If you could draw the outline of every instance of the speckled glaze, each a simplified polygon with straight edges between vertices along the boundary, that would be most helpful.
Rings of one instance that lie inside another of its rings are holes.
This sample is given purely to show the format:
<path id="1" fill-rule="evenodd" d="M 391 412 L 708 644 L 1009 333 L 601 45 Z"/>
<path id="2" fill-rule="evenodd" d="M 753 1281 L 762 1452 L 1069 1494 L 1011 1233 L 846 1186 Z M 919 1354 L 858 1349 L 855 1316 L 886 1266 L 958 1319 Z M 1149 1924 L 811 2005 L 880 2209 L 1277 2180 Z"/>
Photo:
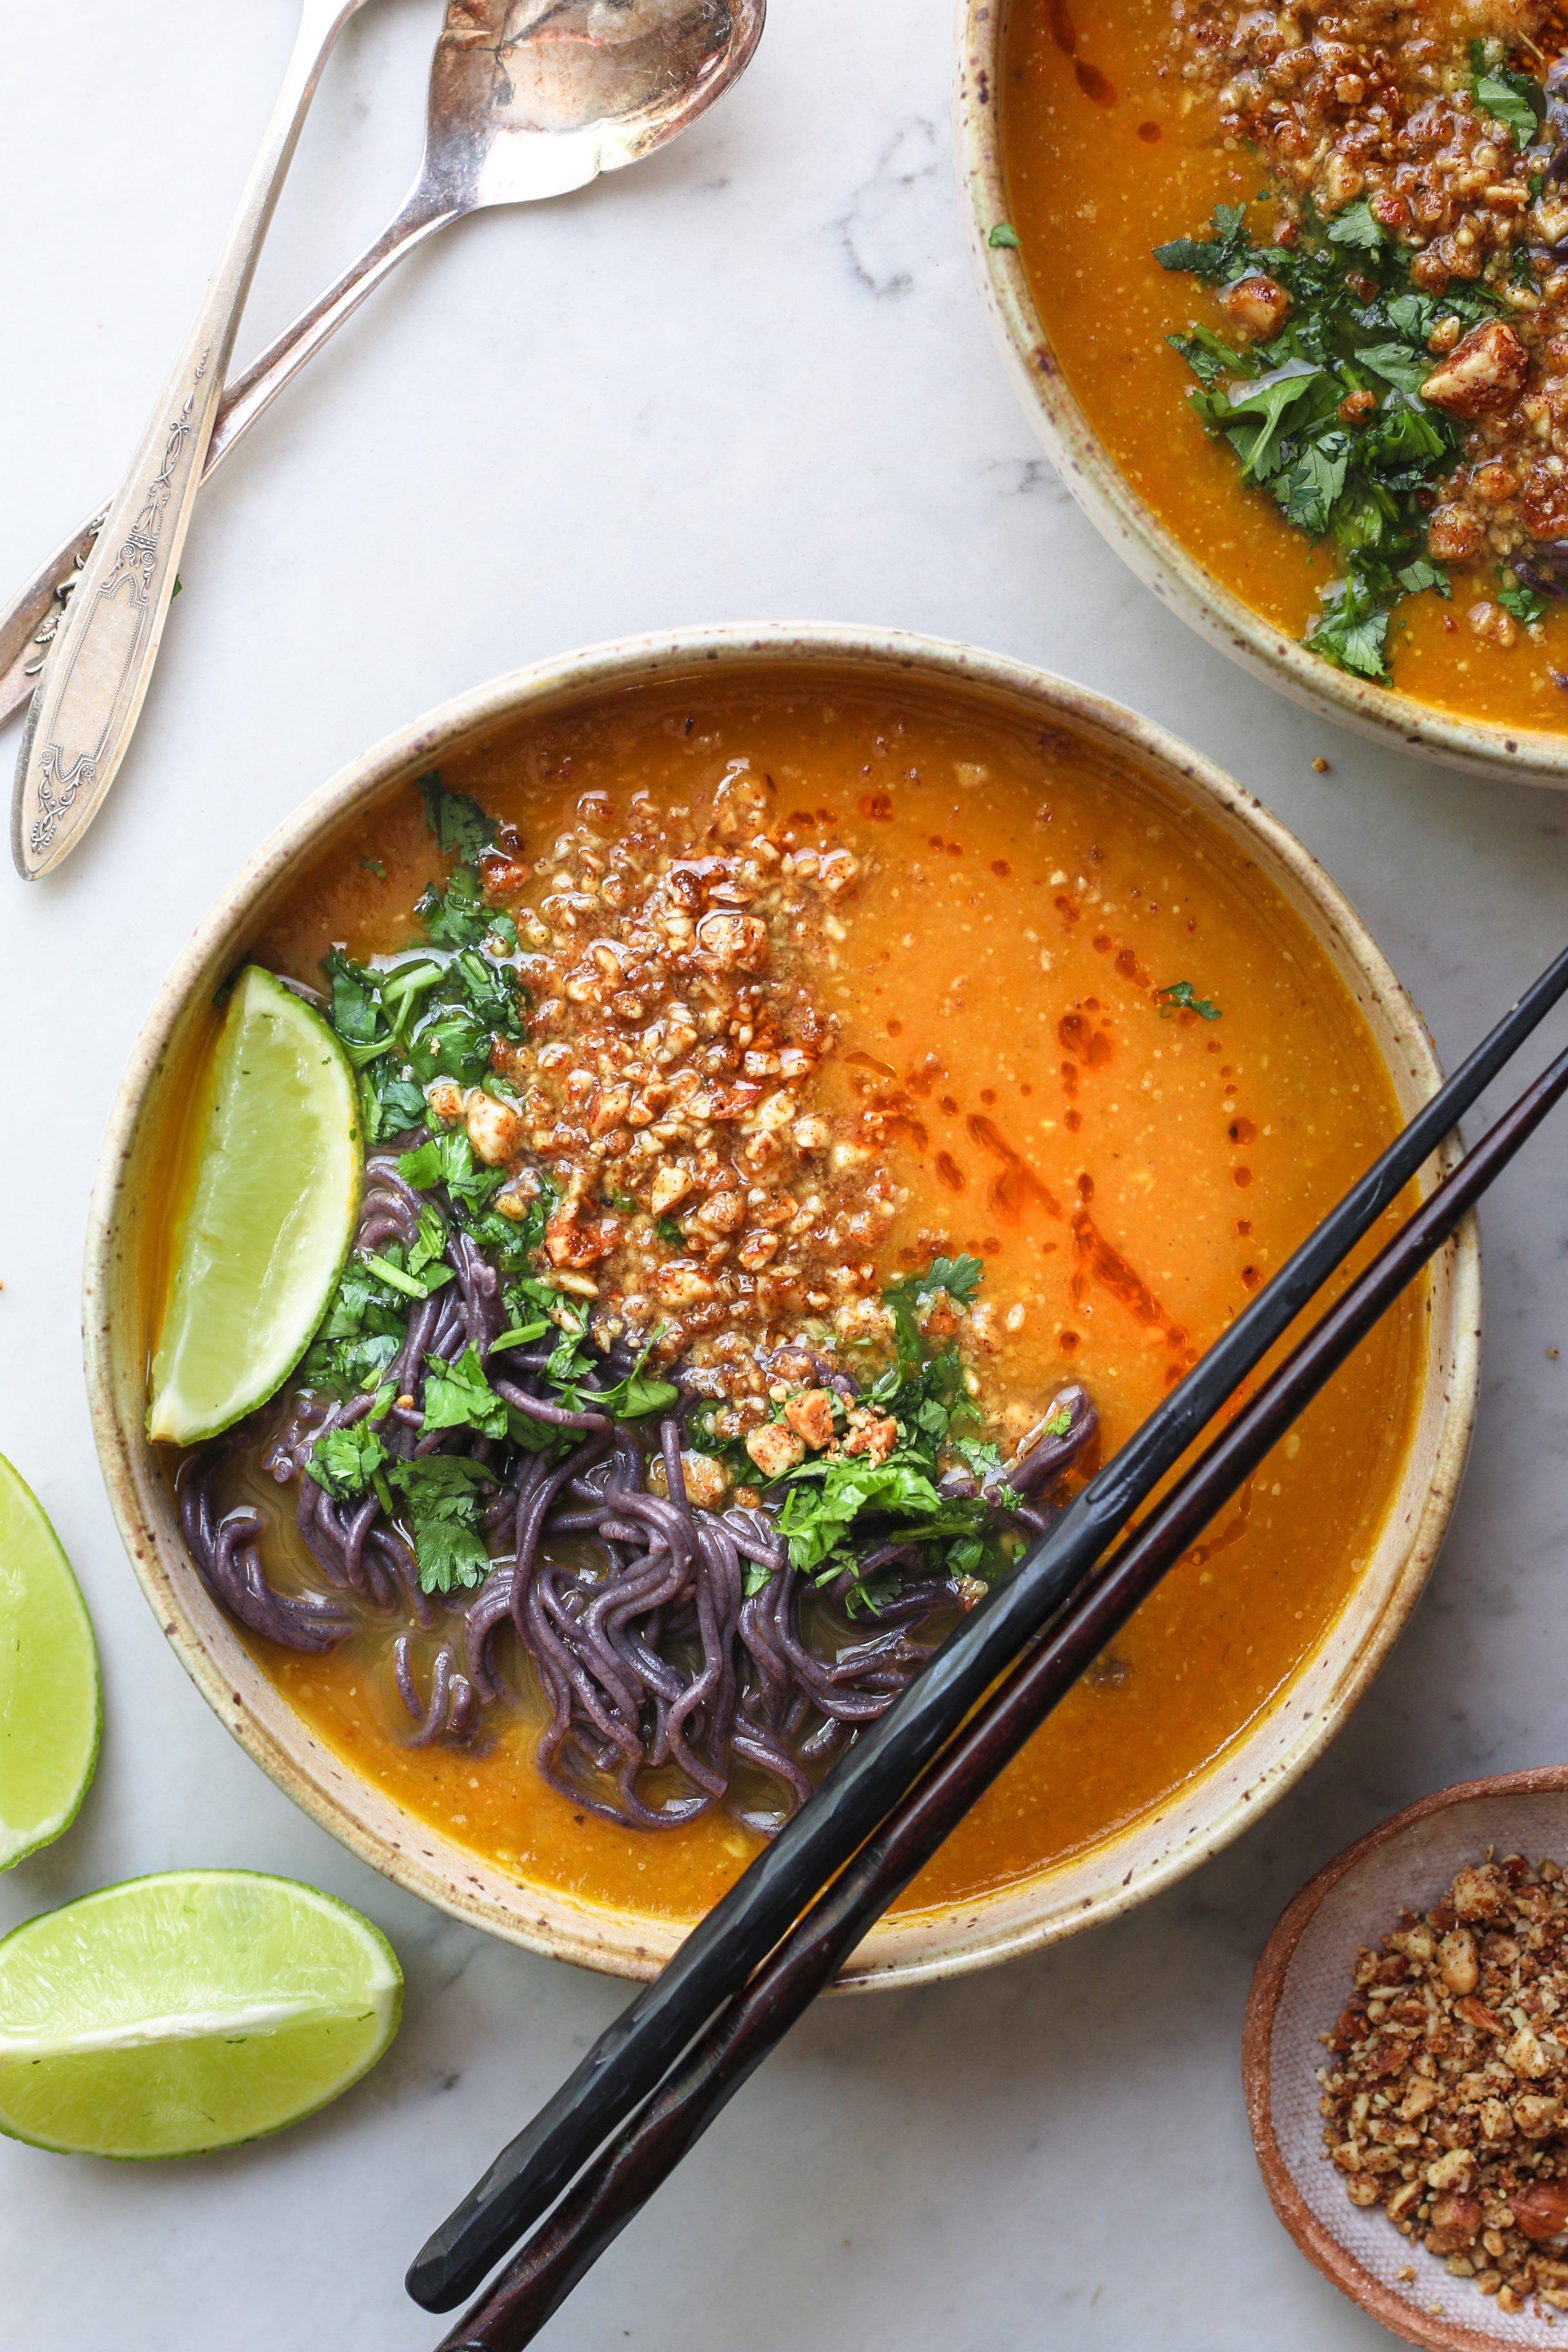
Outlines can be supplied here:
<path id="1" fill-rule="evenodd" d="M 1440 1071 L 1420 1015 L 1352 907 L 1301 845 L 1251 794 L 1154 725 L 1080 688 L 1001 657 L 931 639 L 849 627 L 732 625 L 605 645 L 511 674 L 459 698 L 376 746 L 317 793 L 261 846 L 191 940 L 148 1014 L 114 1104 L 96 1171 L 86 1245 L 83 1320 L 90 1416 L 111 1504 L 139 1580 L 177 1655 L 226 1726 L 289 1796 L 362 1859 L 457 1917 L 529 1948 L 616 1974 L 652 1976 L 679 1939 L 672 1929 L 519 1883 L 408 1815 L 331 1754 L 279 1694 L 199 1583 L 145 1432 L 145 1373 L 138 1340 L 137 1266 L 170 1082 L 194 1023 L 289 892 L 300 860 L 358 822 L 365 806 L 503 720 L 659 679 L 786 676 L 808 664 L 880 688 L 919 679 L 991 709 L 1069 726 L 1133 761 L 1236 839 L 1305 922 L 1360 1006 L 1407 1116 L 1436 1088 Z M 1415 1606 L 1440 1544 L 1464 1466 L 1479 1388 L 1481 1297 L 1478 1239 L 1469 1223 L 1433 1265 L 1424 1402 L 1396 1501 L 1354 1596 L 1277 1706 L 1167 1806 L 1061 1867 L 966 1906 L 881 1922 L 863 1944 L 844 1980 L 854 1989 L 914 1983 L 977 1968 L 1063 1937 L 1142 1901 L 1218 1851 L 1292 1784 L 1356 1705 Z"/>
<path id="2" fill-rule="evenodd" d="M 1468 720 L 1332 667 L 1270 624 L 1212 576 L 1134 490 L 1097 436 L 1062 372 L 1036 307 L 1020 251 L 988 245 L 991 227 L 1010 218 L 998 99 L 1008 0 L 958 0 L 956 62 L 952 99 L 953 149 L 973 266 L 994 339 L 1029 416 L 1068 488 L 1108 541 L 1152 591 L 1206 639 L 1297 702 L 1325 712 L 1356 730 L 1449 766 L 1544 786 L 1568 787 L 1568 736 Z"/>

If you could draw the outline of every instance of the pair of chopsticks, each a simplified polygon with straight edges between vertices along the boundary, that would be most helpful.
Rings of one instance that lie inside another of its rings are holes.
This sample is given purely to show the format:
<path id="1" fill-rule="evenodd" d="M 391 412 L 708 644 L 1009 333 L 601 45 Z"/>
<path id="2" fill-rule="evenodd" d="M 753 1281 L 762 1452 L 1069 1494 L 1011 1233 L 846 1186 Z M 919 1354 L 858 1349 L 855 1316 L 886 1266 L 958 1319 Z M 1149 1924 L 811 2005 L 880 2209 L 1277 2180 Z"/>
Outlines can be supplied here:
<path id="1" fill-rule="evenodd" d="M 409 2293 L 427 2309 L 447 2310 L 474 2290 L 516 2240 L 563 2200 L 489 2291 L 446 2338 L 440 2352 L 513 2352 L 534 2335 L 1054 1706 L 1466 1214 L 1568 1087 L 1568 1051 L 1552 1064 L 1424 1203 L 1098 1572 L 1106 1547 L 1568 988 L 1565 950 L 1417 1116 L 994 1592 L 948 1639 L 917 1681 L 846 1756 L 814 1797 L 748 1869 L 423 2248 L 406 2277 Z"/>

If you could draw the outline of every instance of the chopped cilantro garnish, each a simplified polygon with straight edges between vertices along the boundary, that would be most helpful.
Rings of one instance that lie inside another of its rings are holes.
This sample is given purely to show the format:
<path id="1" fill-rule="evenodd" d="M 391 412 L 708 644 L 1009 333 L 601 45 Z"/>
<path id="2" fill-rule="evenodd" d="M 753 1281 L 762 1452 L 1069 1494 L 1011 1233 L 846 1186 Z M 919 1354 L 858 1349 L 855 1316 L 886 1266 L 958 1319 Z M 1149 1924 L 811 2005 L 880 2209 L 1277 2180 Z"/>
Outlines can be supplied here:
<path id="1" fill-rule="evenodd" d="M 1179 1010 L 1191 1010 L 1205 1022 L 1221 1018 L 1221 1008 L 1208 1000 L 1196 997 L 1191 982 L 1183 980 L 1153 991 L 1163 1018 L 1172 1017 Z"/>
<path id="2" fill-rule="evenodd" d="M 1329 224 L 1326 234 L 1330 241 L 1338 246 L 1360 248 L 1375 254 L 1384 244 L 1384 232 L 1365 199 L 1358 199 L 1345 206 Z"/>
<path id="3" fill-rule="evenodd" d="M 437 1133 L 413 1151 L 399 1156 L 398 1171 L 407 1183 L 423 1192 L 445 1183 L 451 1198 L 477 1208 L 489 1202 L 506 1180 L 504 1171 L 488 1168 L 476 1160 L 468 1133 L 461 1128 Z"/>
<path id="4" fill-rule="evenodd" d="M 300 1367 L 299 1383 L 307 1389 L 326 1388 L 343 1395 L 379 1385 L 381 1374 L 402 1349 L 409 1311 L 407 1300 L 396 1287 L 381 1280 L 363 1260 L 354 1259 L 345 1267 L 331 1302 Z"/>
<path id="5" fill-rule="evenodd" d="M 1005 221 L 994 224 L 989 232 L 988 244 L 992 249 L 1020 249 L 1022 241 L 1016 228 L 1009 223 Z"/>
<path id="6" fill-rule="evenodd" d="M 1325 226 L 1309 213 L 1297 244 L 1289 248 L 1250 243 L 1241 206 L 1217 207 L 1209 236 L 1155 247 L 1161 264 L 1221 285 L 1255 272 L 1268 275 L 1288 293 L 1290 306 L 1278 332 L 1266 341 L 1232 344 L 1212 328 L 1195 323 L 1186 335 L 1168 337 L 1198 380 L 1190 403 L 1210 435 L 1227 442 L 1241 463 L 1243 479 L 1262 485 L 1294 527 L 1337 542 L 1342 571 L 1304 642 L 1331 665 L 1384 682 L 1389 617 L 1403 594 L 1447 590 L 1447 575 L 1426 557 L 1426 515 L 1463 448 L 1460 426 L 1420 395 L 1433 366 L 1428 340 L 1441 319 L 1468 326 L 1496 316 L 1501 298 L 1489 283 L 1451 284 L 1439 299 L 1416 289 L 1409 279 L 1409 253 L 1384 231 L 1367 202 L 1358 199 Z"/>
<path id="7" fill-rule="evenodd" d="M 1181 237 L 1153 247 L 1154 259 L 1166 270 L 1189 273 L 1217 283 L 1243 275 L 1250 251 L 1245 226 L 1246 206 L 1218 205 L 1212 214 L 1213 238 Z"/>
<path id="8" fill-rule="evenodd" d="M 443 1266 L 430 1271 L 422 1276 L 416 1275 L 400 1266 L 387 1255 L 367 1252 L 363 1261 L 382 1281 L 409 1298 L 422 1301 L 437 1288 L 452 1279 L 452 1269 Z"/>
<path id="9" fill-rule="evenodd" d="M 1497 593 L 1497 601 L 1522 625 L 1531 625 L 1542 620 L 1548 608 L 1546 599 L 1521 583 L 1508 580 L 1506 575 Z"/>
<path id="10" fill-rule="evenodd" d="M 472 865 L 494 840 L 498 825 L 470 795 L 451 793 L 442 785 L 438 772 L 432 772 L 418 779 L 418 788 L 424 797 L 427 824 L 443 854 L 455 853 L 464 864 Z"/>
<path id="11" fill-rule="evenodd" d="M 477 947 L 491 928 L 490 913 L 483 902 L 477 873 L 471 866 L 458 866 L 452 875 L 444 892 L 432 884 L 418 899 L 415 913 L 433 944 L 456 949 Z"/>
<path id="12" fill-rule="evenodd" d="M 424 1398 L 424 1428 L 427 1430 L 468 1426 L 484 1436 L 500 1439 L 508 1434 L 508 1407 L 490 1387 L 476 1348 L 471 1345 L 449 1366 L 435 1356 L 427 1357 Z"/>
<path id="13" fill-rule="evenodd" d="M 955 1260 L 942 1256 L 934 1257 L 925 1274 L 906 1276 L 884 1289 L 883 1299 L 894 1317 L 896 1343 L 900 1365 L 920 1361 L 924 1351 L 917 1318 L 941 1290 L 961 1309 L 969 1306 L 984 1273 L 982 1260 L 965 1254 Z"/>
<path id="14" fill-rule="evenodd" d="M 1387 678 L 1384 648 L 1390 616 L 1389 607 L 1379 602 L 1373 580 L 1352 575 L 1325 596 L 1322 613 L 1309 631 L 1305 643 L 1334 667 L 1380 681 Z"/>
<path id="15" fill-rule="evenodd" d="M 385 1475 L 405 1498 L 415 1545 L 420 1585 L 427 1591 L 476 1586 L 489 1570 L 489 1559 L 482 1537 L 483 1489 L 495 1484 L 494 1475 L 482 1465 L 460 1454 L 435 1454 L 389 1464 Z"/>
<path id="16" fill-rule="evenodd" d="M 1537 85 L 1529 76 L 1500 64 L 1489 72 L 1479 70 L 1476 52 L 1481 44 L 1472 44 L 1472 94 L 1479 108 L 1510 131 L 1517 150 L 1521 154 L 1536 137 L 1544 102 Z"/>
<path id="17" fill-rule="evenodd" d="M 678 1223 L 672 1217 L 666 1215 L 657 1219 L 655 1230 L 660 1239 L 672 1248 L 683 1245 L 684 1237 Z"/>
<path id="18" fill-rule="evenodd" d="M 388 1458 L 386 1448 L 367 1421 L 351 1426 L 334 1429 L 317 1438 L 306 1466 L 310 1475 L 336 1501 L 349 1501 L 360 1498 Z"/>

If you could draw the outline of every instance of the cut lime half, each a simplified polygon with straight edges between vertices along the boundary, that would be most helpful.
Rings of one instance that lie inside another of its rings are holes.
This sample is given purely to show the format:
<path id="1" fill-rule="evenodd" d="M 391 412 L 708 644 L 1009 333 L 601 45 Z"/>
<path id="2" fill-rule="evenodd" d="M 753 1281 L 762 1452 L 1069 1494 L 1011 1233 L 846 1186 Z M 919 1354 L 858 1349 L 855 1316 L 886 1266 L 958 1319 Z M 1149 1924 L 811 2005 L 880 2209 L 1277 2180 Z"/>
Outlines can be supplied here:
<path id="1" fill-rule="evenodd" d="M 0 1456 L 0 1871 L 61 1834 L 75 1817 L 92 1776 L 99 1749 L 101 1718 L 100 1684 L 95 1642 L 89 1613 L 68 1561 L 41 1506 L 10 1464 Z"/>
<path id="2" fill-rule="evenodd" d="M 363 2075 L 384 2053 L 399 2024 L 403 1979 L 395 1953 L 378 1928 L 342 1902 L 300 1883 L 236 1870 L 173 1872 L 114 1885 L 29 1921 L 0 1941 L 0 2131 L 58 2151 L 131 2159 L 178 2156 L 222 2148 L 276 2131 L 324 2105 Z"/>
<path id="3" fill-rule="evenodd" d="M 189 1445 L 225 1430 L 274 1393 L 296 1364 L 321 1319 L 352 1243 L 363 1173 L 355 1072 L 337 1038 L 319 1013 L 259 966 L 250 965 L 237 982 L 217 1044 L 193 1197 L 179 1238 L 175 1270 L 153 1366 L 149 1434 L 154 1439 Z"/>

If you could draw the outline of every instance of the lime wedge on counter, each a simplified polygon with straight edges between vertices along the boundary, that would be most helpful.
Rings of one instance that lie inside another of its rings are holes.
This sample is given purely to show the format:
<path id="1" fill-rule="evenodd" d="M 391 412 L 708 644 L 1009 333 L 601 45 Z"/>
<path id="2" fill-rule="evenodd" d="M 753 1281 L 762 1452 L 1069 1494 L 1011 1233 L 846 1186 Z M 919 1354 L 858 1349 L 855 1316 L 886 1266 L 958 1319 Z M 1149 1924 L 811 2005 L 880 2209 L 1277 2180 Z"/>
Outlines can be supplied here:
<path id="1" fill-rule="evenodd" d="M 345 1905 L 303 1884 L 242 1871 L 191 1870 L 159 1874 L 114 1885 L 29 1921 L 0 1941 L 0 2131 L 58 2151 L 132 2158 L 180 2156 L 228 2147 L 278 2130 L 324 2105 L 363 2074 L 384 2053 L 400 2021 L 403 1979 L 395 1953 L 378 1928 Z"/>
<path id="2" fill-rule="evenodd" d="M 42 1507 L 10 1464 L 0 1456 L 0 1871 L 61 1834 L 74 1818 L 93 1774 L 100 1744 L 102 1697 L 91 1622 L 71 1568 Z"/>
<path id="3" fill-rule="evenodd" d="M 298 1362 L 324 1313 L 351 1246 L 363 1172 L 355 1073 L 338 1039 L 319 1013 L 259 966 L 250 965 L 237 982 L 217 1044 L 194 1192 L 180 1236 L 175 1271 L 153 1365 L 150 1436 L 186 1445 L 218 1433 L 272 1395 Z"/>

